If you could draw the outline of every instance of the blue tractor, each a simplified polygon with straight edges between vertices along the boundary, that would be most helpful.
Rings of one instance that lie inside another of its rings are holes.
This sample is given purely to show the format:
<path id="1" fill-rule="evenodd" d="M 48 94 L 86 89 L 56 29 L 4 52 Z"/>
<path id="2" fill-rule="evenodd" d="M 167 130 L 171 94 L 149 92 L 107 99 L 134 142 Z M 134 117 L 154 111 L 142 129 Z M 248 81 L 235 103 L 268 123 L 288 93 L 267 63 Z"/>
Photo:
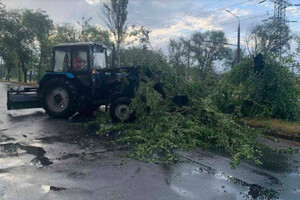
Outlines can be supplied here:
<path id="1" fill-rule="evenodd" d="M 124 122 L 132 120 L 133 115 L 129 105 L 130 105 L 131 99 L 135 97 L 136 91 L 139 84 L 139 67 L 126 67 L 120 68 L 108 67 L 108 61 L 107 50 L 102 44 L 89 42 L 87 43 L 75 43 L 59 44 L 53 48 L 53 52 L 51 70 L 47 71 L 42 79 L 40 80 L 38 88 L 26 88 L 23 90 L 12 90 L 7 91 L 7 110 L 37 108 L 43 108 L 49 116 L 56 118 L 69 118 L 78 112 L 84 114 L 92 114 L 102 105 L 109 106 L 110 115 L 113 121 L 118 122 Z M 158 83 L 154 88 L 165 97 L 165 94 L 161 86 Z M 147 68 L 146 75 L 150 78 L 154 76 L 150 68 Z"/>

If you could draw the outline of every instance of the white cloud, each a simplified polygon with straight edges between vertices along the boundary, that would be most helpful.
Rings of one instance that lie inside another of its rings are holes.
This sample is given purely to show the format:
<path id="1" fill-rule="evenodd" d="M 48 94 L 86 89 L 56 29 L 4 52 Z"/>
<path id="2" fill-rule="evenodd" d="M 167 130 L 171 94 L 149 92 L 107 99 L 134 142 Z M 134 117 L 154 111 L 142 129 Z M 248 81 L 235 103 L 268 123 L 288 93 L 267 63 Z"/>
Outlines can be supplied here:
<path id="1" fill-rule="evenodd" d="M 290 15 L 292 15 L 294 17 L 299 17 L 300 15 L 300 7 L 289 7 L 285 10 L 287 10 L 287 14 Z"/>
<path id="2" fill-rule="evenodd" d="M 86 2 L 93 5 L 105 2 L 109 1 L 107 0 L 85 0 Z"/>

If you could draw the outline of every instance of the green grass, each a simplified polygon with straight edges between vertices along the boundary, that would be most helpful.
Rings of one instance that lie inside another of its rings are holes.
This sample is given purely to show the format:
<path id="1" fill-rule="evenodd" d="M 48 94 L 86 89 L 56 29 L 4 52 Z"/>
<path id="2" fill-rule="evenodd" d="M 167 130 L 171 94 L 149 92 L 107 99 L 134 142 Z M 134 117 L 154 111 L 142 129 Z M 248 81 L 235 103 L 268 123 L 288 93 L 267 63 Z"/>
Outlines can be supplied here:
<path id="1" fill-rule="evenodd" d="M 293 122 L 284 120 L 276 119 L 271 119 L 253 118 L 244 118 L 246 119 L 242 119 L 251 127 L 258 128 L 265 128 L 269 129 L 274 130 L 279 134 L 281 134 L 291 136 L 296 136 L 300 137 L 300 121 Z"/>

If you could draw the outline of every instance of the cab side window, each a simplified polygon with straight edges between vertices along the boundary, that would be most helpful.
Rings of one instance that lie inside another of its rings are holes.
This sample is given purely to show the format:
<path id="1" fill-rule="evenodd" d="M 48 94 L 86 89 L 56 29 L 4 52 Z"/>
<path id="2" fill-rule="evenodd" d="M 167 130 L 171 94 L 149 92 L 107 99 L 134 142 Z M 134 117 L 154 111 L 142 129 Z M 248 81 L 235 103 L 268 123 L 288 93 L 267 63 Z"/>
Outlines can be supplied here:
<path id="1" fill-rule="evenodd" d="M 87 51 L 83 50 L 74 50 L 72 53 L 72 60 L 73 70 L 78 71 L 86 71 L 88 68 L 88 62 L 87 62 L 88 60 Z"/>
<path id="2" fill-rule="evenodd" d="M 64 72 L 69 70 L 70 68 L 70 59 L 71 57 L 69 52 L 62 50 L 57 50 L 55 51 L 54 66 L 54 71 L 57 72 Z"/>
<path id="3" fill-rule="evenodd" d="M 97 69 L 105 69 L 106 67 L 106 57 L 104 51 L 95 51 L 94 54 L 94 68 Z"/>

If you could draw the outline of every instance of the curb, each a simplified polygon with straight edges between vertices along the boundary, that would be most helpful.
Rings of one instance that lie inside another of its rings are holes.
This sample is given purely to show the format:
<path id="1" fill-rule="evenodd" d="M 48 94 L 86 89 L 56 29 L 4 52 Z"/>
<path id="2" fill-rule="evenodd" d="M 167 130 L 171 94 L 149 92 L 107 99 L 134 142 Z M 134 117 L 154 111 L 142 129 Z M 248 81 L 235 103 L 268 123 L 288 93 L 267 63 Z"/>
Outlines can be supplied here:
<path id="1" fill-rule="evenodd" d="M 21 85 L 28 86 L 37 87 L 38 85 L 38 83 L 26 83 L 14 81 L 8 81 L 0 80 L 0 83 L 7 83 Z"/>

